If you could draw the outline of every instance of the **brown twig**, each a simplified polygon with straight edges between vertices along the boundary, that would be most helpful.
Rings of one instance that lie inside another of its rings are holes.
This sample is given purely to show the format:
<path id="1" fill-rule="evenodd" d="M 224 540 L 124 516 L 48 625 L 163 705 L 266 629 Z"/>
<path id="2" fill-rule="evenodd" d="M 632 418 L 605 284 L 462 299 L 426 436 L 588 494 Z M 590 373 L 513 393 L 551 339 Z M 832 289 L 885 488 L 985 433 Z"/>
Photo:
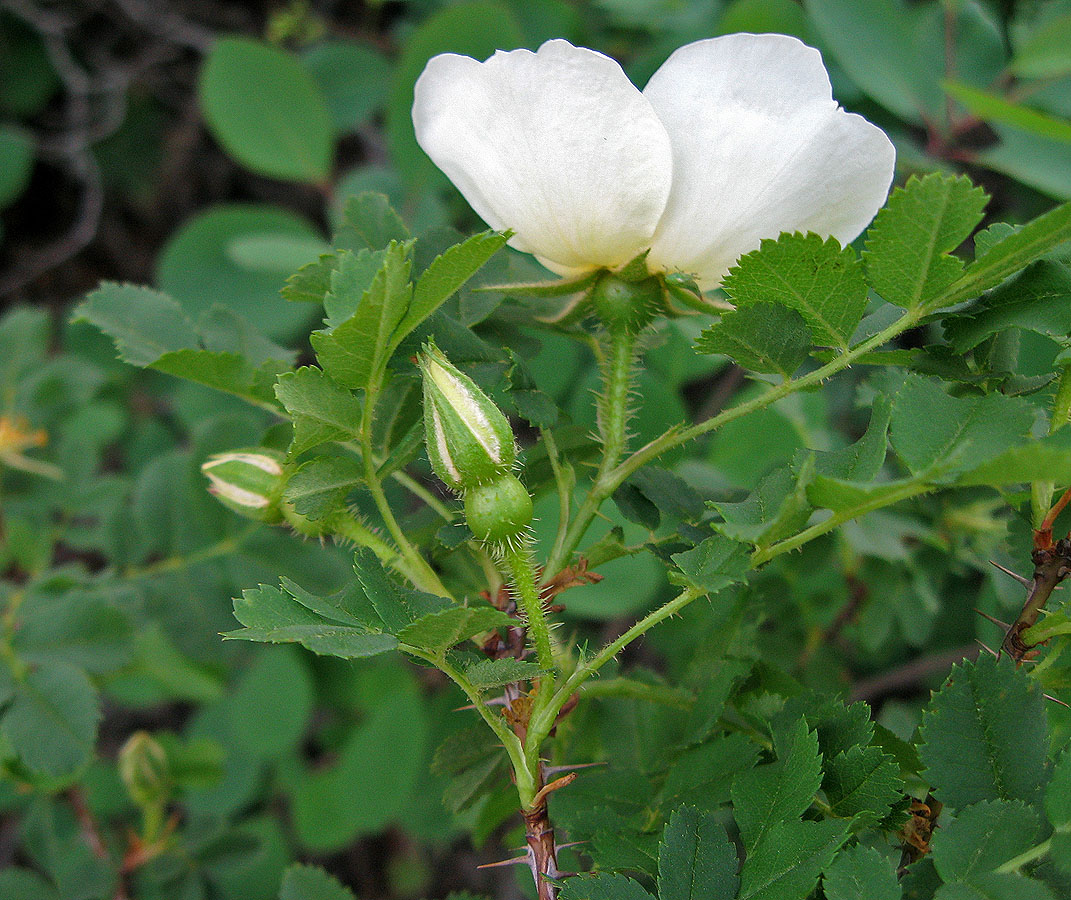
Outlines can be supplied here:
<path id="1" fill-rule="evenodd" d="M 872 703 L 894 693 L 918 687 L 926 680 L 935 675 L 945 671 L 954 664 L 964 659 L 975 659 L 979 652 L 978 647 L 971 643 L 946 651 L 922 657 L 884 673 L 856 683 L 851 694 L 852 700 L 864 700 Z"/>

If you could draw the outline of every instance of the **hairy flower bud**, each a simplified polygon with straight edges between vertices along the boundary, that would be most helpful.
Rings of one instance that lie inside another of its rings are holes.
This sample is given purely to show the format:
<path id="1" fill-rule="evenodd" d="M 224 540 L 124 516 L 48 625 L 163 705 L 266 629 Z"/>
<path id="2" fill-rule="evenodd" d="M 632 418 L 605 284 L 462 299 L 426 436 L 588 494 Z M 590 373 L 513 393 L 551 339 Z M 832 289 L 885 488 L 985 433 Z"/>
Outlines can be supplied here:
<path id="1" fill-rule="evenodd" d="M 166 802 L 171 793 L 172 783 L 170 767 L 165 749 L 152 735 L 145 731 L 136 731 L 122 746 L 118 755 L 118 768 L 119 774 L 131 798 L 139 807 L 152 807 Z"/>
<path id="2" fill-rule="evenodd" d="M 506 418 L 485 393 L 448 361 L 434 345 L 427 345 L 419 360 L 423 381 L 425 433 L 428 454 L 434 471 L 443 482 L 458 492 L 489 482 L 509 471 L 516 458 L 516 448 L 512 431 Z"/>
<path id="3" fill-rule="evenodd" d="M 201 470 L 209 479 L 209 491 L 227 506 L 245 517 L 273 524 L 282 520 L 280 502 L 285 484 L 283 464 L 285 458 L 282 453 L 264 448 L 253 448 L 214 455 L 201 465 Z"/>
<path id="4" fill-rule="evenodd" d="M 528 534 L 533 515 L 533 504 L 530 496 L 521 482 L 514 475 L 506 473 L 494 480 L 466 491 L 464 502 L 467 525 L 475 537 L 482 542 L 502 546 L 514 546 Z"/>

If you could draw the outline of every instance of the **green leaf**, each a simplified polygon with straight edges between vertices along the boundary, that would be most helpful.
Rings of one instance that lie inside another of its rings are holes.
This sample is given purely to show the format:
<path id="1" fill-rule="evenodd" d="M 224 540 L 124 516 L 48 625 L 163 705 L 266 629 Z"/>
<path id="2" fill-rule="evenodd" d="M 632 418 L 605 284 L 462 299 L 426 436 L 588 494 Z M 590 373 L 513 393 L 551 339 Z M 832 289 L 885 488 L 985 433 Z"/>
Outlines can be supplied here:
<path id="1" fill-rule="evenodd" d="M 998 660 L 984 654 L 975 662 L 965 662 L 954 667 L 949 678 L 932 699 L 923 715 L 920 757 L 925 767 L 924 775 L 938 800 L 957 809 L 985 800 L 1038 800 L 1045 779 L 1046 725 L 1040 684 L 1006 657 Z"/>
<path id="2" fill-rule="evenodd" d="M 1002 96 L 953 81 L 944 81 L 943 86 L 945 91 L 976 118 L 984 122 L 1006 124 L 1050 140 L 1071 143 L 1071 123 L 1024 105 L 1010 101 Z"/>
<path id="3" fill-rule="evenodd" d="M 864 258 L 869 284 L 887 301 L 908 310 L 917 310 L 936 300 L 940 300 L 963 272 L 963 262 L 949 254 L 969 236 L 982 217 L 987 197 L 982 189 L 975 187 L 966 176 L 953 177 L 934 172 L 922 178 L 913 176 L 904 187 L 895 190 L 868 230 Z"/>
<path id="4" fill-rule="evenodd" d="M 322 299 L 326 314 L 324 322 L 329 329 L 333 329 L 350 318 L 356 313 L 364 295 L 372 285 L 376 275 L 383 266 L 386 258 L 386 250 L 374 250 L 363 248 L 357 251 L 343 251 L 334 257 L 329 274 L 329 287 Z M 346 265 L 345 273 L 339 272 L 343 259 Z"/>
<path id="5" fill-rule="evenodd" d="M 133 365 L 152 368 L 244 398 L 260 405 L 272 405 L 271 384 L 277 372 L 284 367 L 288 353 L 253 331 L 243 319 L 233 312 L 220 310 L 204 318 L 206 330 L 200 334 L 178 303 L 166 295 L 146 288 L 125 284 L 105 283 L 76 308 L 73 318 L 90 322 L 112 338 L 121 359 Z M 251 352 L 247 355 L 216 347 L 226 346 L 218 328 L 220 316 L 226 316 L 231 329 L 230 346 Z M 237 329 L 247 329 L 244 335 L 237 334 Z M 201 343 L 213 345 L 206 350 Z"/>
<path id="6" fill-rule="evenodd" d="M 957 882 L 941 885 L 933 896 L 935 900 L 1058 900 L 1049 888 L 1042 882 L 1016 874 L 988 872 L 978 876 L 970 883 L 964 882 Z"/>
<path id="7" fill-rule="evenodd" d="M 251 664 L 241 675 L 233 689 L 229 717 L 234 741 L 252 759 L 274 759 L 282 756 L 296 746 L 306 732 L 313 709 L 314 689 L 311 673 L 299 652 L 287 647 L 255 654 Z"/>
<path id="8" fill-rule="evenodd" d="M 322 303 L 331 286 L 331 276 L 338 263 L 338 257 L 334 253 L 320 254 L 315 261 L 305 263 L 286 279 L 286 285 L 279 291 L 286 300 L 297 302 Z"/>
<path id="9" fill-rule="evenodd" d="M 790 733 L 782 753 L 776 762 L 754 768 L 739 775 L 731 787 L 735 815 L 746 850 L 750 854 L 776 824 L 790 823 L 801 816 L 811 805 L 822 780 L 821 760 L 816 733 L 808 730 L 806 722 L 801 719 Z"/>
<path id="10" fill-rule="evenodd" d="M 144 287 L 110 282 L 105 282 L 76 307 L 73 315 L 74 321 L 88 321 L 113 339 L 120 358 L 125 362 L 140 367 L 150 366 L 168 352 L 200 347 L 198 333 L 180 305 L 167 295 Z"/>
<path id="11" fill-rule="evenodd" d="M 294 56 L 285 50 L 246 37 L 224 37 L 214 43 L 201 72 L 199 88 L 200 100 L 209 128 L 225 149 L 241 163 L 259 174 L 284 180 L 318 183 L 325 182 L 331 172 L 334 149 L 334 130 L 325 98 L 308 72 Z"/>
<path id="12" fill-rule="evenodd" d="M 421 275 L 415 286 L 411 303 L 392 340 L 392 347 L 396 347 L 406 335 L 411 332 L 482 268 L 506 243 L 508 236 L 491 230 L 474 235 L 463 242 L 451 247 L 433 260 Z"/>
<path id="13" fill-rule="evenodd" d="M 734 900 L 739 886 L 737 851 L 715 814 L 702 812 L 690 807 L 683 806 L 675 810 L 664 830 L 659 850 L 658 900 Z"/>
<path id="14" fill-rule="evenodd" d="M 352 389 L 366 389 L 380 378 L 391 354 L 391 338 L 409 305 L 412 288 L 409 282 L 410 263 L 407 246 L 391 242 L 382 266 L 361 298 L 354 315 L 331 330 L 314 332 L 311 341 L 323 369 L 339 383 Z M 332 294 L 338 294 L 346 291 L 356 265 L 357 255 L 348 254 L 341 257 L 339 269 L 332 276 Z"/>
<path id="15" fill-rule="evenodd" d="M 34 871 L 11 866 L 0 872 L 0 897 L 22 900 L 62 900 L 61 895 L 55 887 Z"/>
<path id="16" fill-rule="evenodd" d="M 464 672 L 467 679 L 478 689 L 487 689 L 539 677 L 544 672 L 536 663 L 512 658 L 479 660 L 465 667 Z"/>
<path id="17" fill-rule="evenodd" d="M 423 650 L 432 655 L 438 655 L 467 639 L 499 627 L 515 624 L 515 620 L 505 613 L 491 607 L 452 607 L 420 617 L 398 632 L 398 639 L 403 644 Z"/>
<path id="18" fill-rule="evenodd" d="M 822 239 L 818 234 L 782 234 L 777 240 L 765 239 L 757 250 L 743 256 L 729 272 L 722 287 L 738 306 L 775 302 L 797 311 L 806 322 L 815 343 L 845 349 L 861 318 L 867 304 L 867 291 L 862 265 L 851 247 L 842 248 L 835 238 Z"/>
<path id="19" fill-rule="evenodd" d="M 948 471 L 970 471 L 1025 440 L 1034 421 L 1034 409 L 1026 400 L 994 394 L 979 397 L 952 397 L 943 390 L 937 380 L 913 375 L 907 378 L 893 400 L 891 427 L 891 441 L 898 455 L 913 473 L 923 473 L 940 464 Z"/>
<path id="20" fill-rule="evenodd" d="M 745 368 L 762 373 L 777 373 L 787 380 L 799 367 L 807 357 L 811 344 L 810 333 L 802 316 L 793 309 L 780 304 L 759 302 L 723 315 L 721 321 L 705 329 L 696 341 L 695 348 L 698 353 L 726 355 Z"/>
<path id="21" fill-rule="evenodd" d="M 952 822 L 944 822 L 935 832 L 932 842 L 933 860 L 938 872 L 946 882 L 971 881 L 980 873 L 991 872 L 1033 846 L 1039 825 L 1037 814 L 1022 801 L 995 800 L 976 803 L 959 810 Z"/>
<path id="22" fill-rule="evenodd" d="M 569 878 L 560 894 L 561 900 L 654 900 L 654 898 L 636 882 L 623 875 L 600 873 L 593 875 L 586 875 Z"/>
<path id="23" fill-rule="evenodd" d="M 825 820 L 820 822 L 782 821 L 775 822 L 755 849 L 745 859 L 740 876 L 741 884 L 737 900 L 804 900 L 816 886 L 821 872 L 828 866 L 847 837 L 847 824 L 836 820 Z"/>
<path id="24" fill-rule="evenodd" d="M 1052 18 L 1018 45 L 1014 56 L 1009 65 L 1010 70 L 1021 78 L 1054 78 L 1071 73 L 1071 56 L 1068 52 L 1068 46 L 1071 46 L 1071 11 Z"/>
<path id="25" fill-rule="evenodd" d="M 354 555 L 354 571 L 366 596 L 383 622 L 387 631 L 395 635 L 415 620 L 431 613 L 453 608 L 453 602 L 447 598 L 438 597 L 401 586 L 389 575 L 379 560 L 370 550 L 359 548 Z"/>
<path id="26" fill-rule="evenodd" d="M 675 581 L 682 582 L 712 595 L 733 584 L 742 582 L 750 566 L 750 548 L 719 533 L 708 538 L 691 550 L 675 554 L 672 558 L 680 574 L 670 573 Z"/>
<path id="27" fill-rule="evenodd" d="M 355 582 L 350 581 L 336 593 L 326 596 L 320 596 L 306 590 L 288 578 L 282 577 L 280 581 L 283 590 L 301 605 L 325 619 L 338 624 L 349 625 L 371 631 L 383 631 L 383 623 L 371 602 Z"/>
<path id="28" fill-rule="evenodd" d="M 364 625 L 355 627 L 339 624 L 335 616 L 330 620 L 314 611 L 307 605 L 277 588 L 261 585 L 257 589 L 243 591 L 242 597 L 234 600 L 234 615 L 246 628 L 224 634 L 224 639 L 276 643 L 298 643 L 315 653 L 346 658 L 360 658 L 379 654 L 394 649 L 398 642 L 394 635 L 372 632 Z"/>
<path id="29" fill-rule="evenodd" d="M 946 299 L 948 305 L 977 296 L 982 292 L 999 284 L 1005 279 L 1059 245 L 1071 239 L 1071 203 L 1066 203 L 1032 220 L 1028 224 L 1004 237 L 968 266 L 963 276 L 949 289 Z"/>
<path id="30" fill-rule="evenodd" d="M 853 829 L 877 824 L 888 814 L 893 804 L 903 797 L 905 790 L 899 767 L 894 758 L 883 753 L 879 747 L 857 745 L 826 760 L 823 787 L 829 801 L 832 815 L 845 818 L 854 818 Z"/>
<path id="31" fill-rule="evenodd" d="M 331 656 L 347 659 L 363 658 L 391 651 L 398 646 L 398 640 L 392 635 L 384 633 L 370 633 L 361 629 L 327 623 L 321 620 L 314 624 L 297 624 L 272 627 L 251 627 L 224 633 L 224 640 L 245 640 L 267 643 L 298 643 L 318 655 Z"/>
<path id="32" fill-rule="evenodd" d="M 1050 822 L 1054 827 L 1065 832 L 1071 831 L 1071 746 L 1062 753 L 1056 764 L 1052 778 L 1045 790 L 1044 804 L 1045 810 Z"/>
<path id="33" fill-rule="evenodd" d="M 1071 484 L 1071 431 L 1062 430 L 1038 439 L 1031 439 L 1019 446 L 1015 446 L 958 477 L 956 483 L 962 485 L 976 485 L 983 484 L 995 486 L 1038 481 L 1052 481 Z"/>
<path id="34" fill-rule="evenodd" d="M 920 124 L 940 113 L 941 96 L 932 69 L 944 72 L 944 58 L 927 52 L 931 48 L 919 46 L 917 17 L 913 16 L 909 7 L 897 0 L 869 0 L 865 5 L 847 0 L 808 0 L 806 7 L 812 21 L 836 60 L 856 83 L 869 95 L 904 119 Z"/>
<path id="35" fill-rule="evenodd" d="M 53 777 L 66 776 L 88 762 L 93 751 L 100 711 L 96 692 L 83 671 L 66 663 L 52 663 L 32 669 L 17 685 L 14 697 L 0 721 L 0 731 L 24 764 L 31 770 Z"/>
<path id="36" fill-rule="evenodd" d="M 437 813 L 435 797 L 426 795 L 421 773 L 426 770 L 428 753 L 429 707 L 422 700 L 414 680 L 399 660 L 379 668 L 379 677 L 365 682 L 367 695 L 362 704 L 360 721 L 343 738 L 332 763 L 296 773 L 291 783 L 292 819 L 298 839 L 304 847 L 317 852 L 338 850 L 352 844 L 356 837 L 382 832 L 389 823 L 405 821 L 412 804 L 428 805 Z"/>
<path id="37" fill-rule="evenodd" d="M 321 519 L 340 508 L 347 494 L 363 480 L 362 468 L 353 459 L 346 457 L 317 457 L 301 465 L 288 479 L 284 492 L 284 498 L 292 503 L 296 512 L 314 521 Z"/>
<path id="38" fill-rule="evenodd" d="M 815 455 L 815 470 L 818 475 L 847 481 L 868 482 L 876 478 L 881 471 L 886 457 L 889 427 L 891 419 L 892 405 L 888 397 L 879 394 L 874 398 L 869 424 L 863 436 L 854 444 L 837 450 L 820 452 Z"/>
<path id="39" fill-rule="evenodd" d="M 351 234 L 356 240 L 357 249 L 366 248 L 373 251 L 386 250 L 392 242 L 403 244 L 410 238 L 409 230 L 392 206 L 386 195 L 371 191 L 367 191 L 347 198 L 344 205 L 342 222 L 336 240 L 345 241 Z"/>
<path id="40" fill-rule="evenodd" d="M 800 467 L 798 475 L 785 467 L 776 470 L 761 480 L 756 488 L 745 500 L 737 502 L 711 501 L 710 505 L 718 511 L 724 521 L 713 525 L 718 532 L 735 540 L 750 542 L 760 547 L 766 547 L 782 537 L 799 530 L 806 522 L 812 511 L 807 495 L 807 486 L 813 478 L 813 460 Z"/>
<path id="41" fill-rule="evenodd" d="M 133 628 L 127 615 L 106 599 L 78 592 L 58 597 L 30 597 L 21 607 L 12 646 L 17 656 L 25 662 L 34 664 L 62 661 L 83 668 L 92 673 L 102 673 L 112 671 L 129 662 L 133 653 Z"/>
<path id="42" fill-rule="evenodd" d="M 319 867 L 296 863 L 286 869 L 280 889 L 279 900 L 355 900 L 354 894 L 331 875 Z"/>
<path id="43" fill-rule="evenodd" d="M 324 442 L 354 440 L 359 433 L 362 413 L 361 404 L 355 396 L 316 367 L 303 367 L 279 377 L 275 389 L 276 397 L 294 419 L 295 433 L 289 452 L 293 457 Z"/>
<path id="44" fill-rule="evenodd" d="M 1055 338 L 1062 338 L 1071 333 L 1071 272 L 1066 265 L 1041 259 L 985 294 L 969 308 L 944 322 L 945 335 L 957 353 L 964 353 L 991 336 L 1010 327 L 1022 328 Z"/>
<path id="45" fill-rule="evenodd" d="M 901 900 L 902 893 L 897 878 L 895 866 L 876 849 L 858 844 L 841 852 L 827 869 L 823 881 L 823 889 L 826 900 Z"/>
<path id="46" fill-rule="evenodd" d="M 334 126 L 341 133 L 354 133 L 370 119 L 374 113 L 385 105 L 391 69 L 390 63 L 384 56 L 370 45 L 355 42 L 329 39 L 316 44 L 302 55 L 302 61 L 316 82 L 329 108 Z"/>

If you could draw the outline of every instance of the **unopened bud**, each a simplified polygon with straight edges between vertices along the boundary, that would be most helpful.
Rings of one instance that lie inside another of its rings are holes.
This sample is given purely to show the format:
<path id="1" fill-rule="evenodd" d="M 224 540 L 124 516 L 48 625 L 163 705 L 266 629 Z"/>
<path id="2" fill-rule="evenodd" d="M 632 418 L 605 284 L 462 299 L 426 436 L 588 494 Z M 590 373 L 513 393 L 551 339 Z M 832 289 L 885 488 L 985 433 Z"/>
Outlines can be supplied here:
<path id="1" fill-rule="evenodd" d="M 280 501 L 285 483 L 283 463 L 285 458 L 282 453 L 264 448 L 253 448 L 214 455 L 201 465 L 201 470 L 209 479 L 209 491 L 228 507 L 246 517 L 273 524 L 281 521 Z"/>
<path id="2" fill-rule="evenodd" d="M 517 457 L 513 434 L 507 419 L 486 394 L 469 378 L 452 365 L 434 345 L 427 345 L 419 360 L 423 381 L 425 432 L 428 455 L 435 473 L 450 487 L 458 492 L 492 481 L 509 470 Z"/>
<path id="3" fill-rule="evenodd" d="M 118 771 L 129 795 L 140 808 L 162 805 L 168 800 L 172 787 L 170 767 L 165 749 L 152 735 L 145 731 L 136 731 L 125 743 L 118 753 Z"/>

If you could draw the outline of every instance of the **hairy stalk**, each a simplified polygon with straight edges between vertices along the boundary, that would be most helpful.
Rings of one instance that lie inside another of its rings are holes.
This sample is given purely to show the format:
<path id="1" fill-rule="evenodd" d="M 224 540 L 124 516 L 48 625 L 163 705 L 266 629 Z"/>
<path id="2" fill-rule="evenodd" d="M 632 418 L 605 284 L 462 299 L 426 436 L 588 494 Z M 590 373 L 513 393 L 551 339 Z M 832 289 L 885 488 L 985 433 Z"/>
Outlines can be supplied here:
<path id="1" fill-rule="evenodd" d="M 536 576 L 530 549 L 527 545 L 508 549 L 502 555 L 502 560 L 509 572 L 511 584 L 515 590 L 520 606 L 524 613 L 528 633 L 536 650 L 539 665 L 549 673 L 543 680 L 552 684 L 555 661 L 550 632 L 536 580 Z"/>
<path id="2" fill-rule="evenodd" d="M 616 329 L 609 333 L 609 350 L 602 365 L 604 377 L 603 391 L 598 408 L 598 423 L 603 445 L 603 455 L 593 484 L 565 533 L 555 544 L 545 570 L 548 575 L 556 574 L 566 564 L 601 505 L 612 491 L 605 491 L 602 487 L 626 450 L 629 406 L 637 337 L 626 329 Z"/>
<path id="3" fill-rule="evenodd" d="M 418 585 L 421 573 L 413 569 L 405 558 L 401 556 L 397 550 L 377 535 L 348 511 L 342 512 L 331 518 L 327 526 L 327 531 L 353 543 L 371 550 L 384 565 L 393 569 L 405 578 Z"/>
<path id="4" fill-rule="evenodd" d="M 797 391 L 816 386 L 851 365 L 856 360 L 916 325 L 923 315 L 923 311 L 910 311 L 884 329 L 820 367 L 794 380 L 787 380 L 756 398 L 729 408 L 707 420 L 686 428 L 674 427 L 632 454 L 613 467 L 601 467 L 592 488 L 571 524 L 562 548 L 548 562 L 546 572 L 550 577 L 564 566 L 582 539 L 603 501 L 637 470 L 666 452 L 712 431 L 732 421 L 764 408 Z"/>

